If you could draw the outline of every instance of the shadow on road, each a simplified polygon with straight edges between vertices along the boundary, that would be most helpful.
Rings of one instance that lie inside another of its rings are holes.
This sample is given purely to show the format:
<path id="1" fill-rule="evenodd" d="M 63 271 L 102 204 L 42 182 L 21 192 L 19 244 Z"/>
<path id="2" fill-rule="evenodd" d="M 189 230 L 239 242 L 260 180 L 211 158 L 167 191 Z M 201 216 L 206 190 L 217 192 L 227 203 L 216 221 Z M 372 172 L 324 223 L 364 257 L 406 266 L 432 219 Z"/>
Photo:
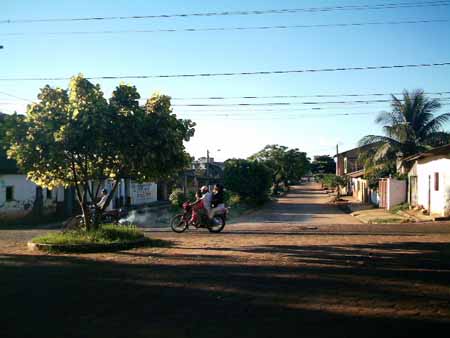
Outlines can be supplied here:
<path id="1" fill-rule="evenodd" d="M 0 255 L 0 281 L 2 300 L 2 323 L 0 330 L 0 337 L 288 337 L 429 337 L 430 332 L 450 330 L 449 306 L 450 302 L 450 251 L 447 243 L 400 243 L 339 246 L 310 246 L 280 245 L 248 246 L 241 248 L 176 248 L 180 250 L 202 249 L 202 254 L 178 254 L 148 251 L 144 249 L 117 253 L 123 260 L 96 260 L 87 256 L 54 256 Z M 273 254 L 281 257 L 277 264 L 242 264 L 232 255 L 226 255 L 227 250 L 248 254 Z M 298 265 L 283 265 L 285 255 L 295 261 Z M 164 259 L 176 260 L 176 264 L 164 264 Z"/>

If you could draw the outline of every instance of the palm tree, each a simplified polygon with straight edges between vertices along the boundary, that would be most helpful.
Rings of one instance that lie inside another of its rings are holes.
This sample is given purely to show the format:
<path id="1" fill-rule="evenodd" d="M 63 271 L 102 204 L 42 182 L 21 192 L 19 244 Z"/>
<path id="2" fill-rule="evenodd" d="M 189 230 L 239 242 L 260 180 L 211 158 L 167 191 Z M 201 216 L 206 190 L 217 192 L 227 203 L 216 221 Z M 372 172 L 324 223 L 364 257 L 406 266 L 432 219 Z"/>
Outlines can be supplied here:
<path id="1" fill-rule="evenodd" d="M 438 99 L 430 99 L 425 96 L 423 90 L 417 90 L 410 92 L 404 90 L 402 100 L 393 95 L 391 104 L 392 110 L 388 112 L 381 112 L 376 119 L 376 123 L 383 125 L 384 136 L 374 135 L 368 135 L 362 138 L 359 142 L 360 146 L 372 144 L 374 146 L 371 153 L 364 156 L 368 161 L 369 166 L 376 166 L 380 167 L 387 166 L 392 166 L 398 153 L 402 153 L 403 156 L 407 156 L 435 147 L 450 143 L 450 133 L 443 131 L 442 129 L 445 123 L 450 120 L 450 113 L 446 113 L 436 116 L 433 114 L 442 107 Z"/>

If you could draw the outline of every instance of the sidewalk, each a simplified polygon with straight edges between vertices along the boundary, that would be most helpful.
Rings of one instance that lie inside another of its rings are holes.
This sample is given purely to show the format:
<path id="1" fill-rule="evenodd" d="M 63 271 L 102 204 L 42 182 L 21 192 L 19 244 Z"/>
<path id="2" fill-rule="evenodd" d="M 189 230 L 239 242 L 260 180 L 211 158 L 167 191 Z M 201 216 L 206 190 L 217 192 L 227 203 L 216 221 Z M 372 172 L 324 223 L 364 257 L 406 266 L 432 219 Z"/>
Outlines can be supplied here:
<path id="1" fill-rule="evenodd" d="M 395 223 L 408 223 L 417 221 L 414 218 L 407 216 L 399 214 L 395 214 L 390 212 L 385 209 L 381 208 L 372 208 L 372 209 L 356 211 L 350 214 L 355 217 L 364 223 L 374 224 Z"/>
<path id="2" fill-rule="evenodd" d="M 342 199 L 346 201 L 350 214 L 356 218 L 363 223 L 374 224 L 397 223 L 406 223 L 418 221 L 418 220 L 411 216 L 405 213 L 393 213 L 383 208 L 379 208 L 370 203 L 362 203 L 357 200 L 352 196 L 343 196 Z"/>

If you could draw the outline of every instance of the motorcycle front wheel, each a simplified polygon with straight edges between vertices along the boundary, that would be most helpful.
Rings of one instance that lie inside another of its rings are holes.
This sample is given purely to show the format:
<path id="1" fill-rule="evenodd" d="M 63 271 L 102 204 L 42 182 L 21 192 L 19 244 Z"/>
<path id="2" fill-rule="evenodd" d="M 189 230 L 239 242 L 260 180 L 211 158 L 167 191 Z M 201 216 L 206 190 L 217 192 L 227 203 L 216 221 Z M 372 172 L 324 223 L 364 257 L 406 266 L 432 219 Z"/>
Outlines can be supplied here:
<path id="1" fill-rule="evenodd" d="M 185 232 L 188 226 L 187 222 L 186 222 L 183 214 L 179 214 L 175 216 L 174 216 L 171 221 L 171 228 L 174 232 L 179 233 Z"/>
<path id="2" fill-rule="evenodd" d="M 208 228 L 208 230 L 212 233 L 220 233 L 223 229 L 225 226 L 225 218 L 222 216 L 217 215 L 219 216 L 214 216 L 211 222 L 212 223 Z"/>

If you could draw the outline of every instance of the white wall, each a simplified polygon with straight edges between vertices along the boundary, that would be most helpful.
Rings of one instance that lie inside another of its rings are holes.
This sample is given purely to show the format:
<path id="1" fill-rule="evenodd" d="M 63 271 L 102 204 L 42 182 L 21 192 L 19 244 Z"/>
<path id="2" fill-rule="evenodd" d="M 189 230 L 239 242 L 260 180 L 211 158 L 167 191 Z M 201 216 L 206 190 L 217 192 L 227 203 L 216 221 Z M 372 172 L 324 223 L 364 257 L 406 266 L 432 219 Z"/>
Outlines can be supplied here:
<path id="1" fill-rule="evenodd" d="M 149 183 L 138 183 L 132 182 L 130 186 L 131 205 L 141 205 L 146 204 L 157 201 L 157 184 L 148 182 Z"/>
<path id="2" fill-rule="evenodd" d="M 426 209 L 428 209 L 428 197 L 429 185 L 430 183 L 431 199 L 431 214 L 437 214 L 441 216 L 450 216 L 450 158 L 442 156 L 437 156 L 431 158 L 419 160 L 417 166 L 418 188 L 418 204 L 423 206 Z M 439 173 L 439 190 L 435 192 L 435 172 Z"/>
<path id="3" fill-rule="evenodd" d="M 31 211 L 34 203 L 36 191 L 36 185 L 30 181 L 27 180 L 25 175 L 0 175 L 0 215 L 15 215 L 22 216 Z M 9 186 L 13 186 L 14 193 L 13 194 L 13 201 L 6 201 L 6 188 Z"/>
<path id="4" fill-rule="evenodd" d="M 390 178 L 389 180 L 388 178 L 388 191 L 387 206 L 387 210 L 389 210 L 393 207 L 399 204 L 406 202 L 407 198 L 407 191 L 406 180 L 398 180 Z"/>

